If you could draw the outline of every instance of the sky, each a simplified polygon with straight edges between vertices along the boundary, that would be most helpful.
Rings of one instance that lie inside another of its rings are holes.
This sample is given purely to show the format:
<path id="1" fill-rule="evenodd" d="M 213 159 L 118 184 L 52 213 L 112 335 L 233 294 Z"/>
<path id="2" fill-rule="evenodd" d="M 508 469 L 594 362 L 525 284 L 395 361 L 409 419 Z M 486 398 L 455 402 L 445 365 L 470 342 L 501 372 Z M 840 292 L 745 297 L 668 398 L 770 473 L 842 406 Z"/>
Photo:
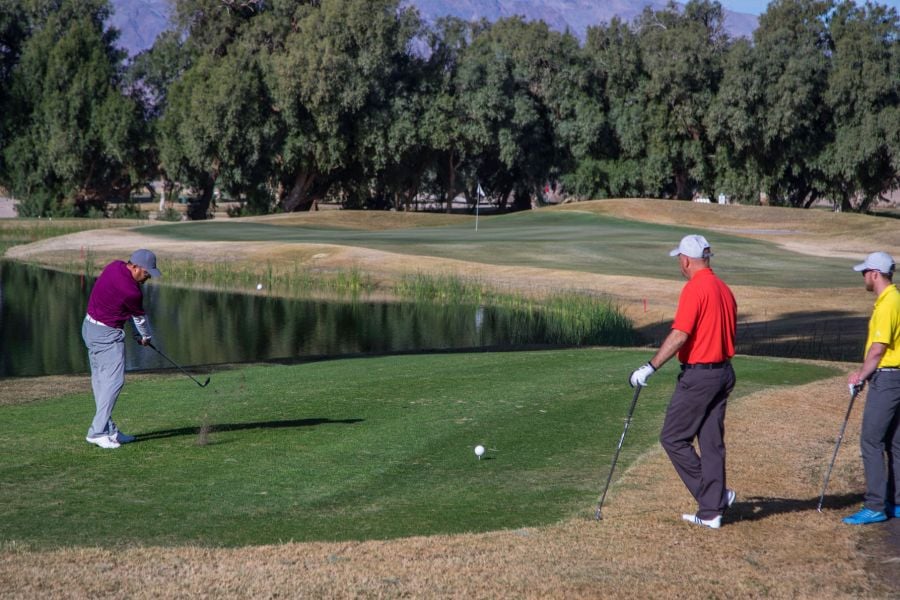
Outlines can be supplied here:
<path id="1" fill-rule="evenodd" d="M 737 12 L 759 15 L 764 12 L 768 4 L 768 0 L 719 0 L 724 8 Z M 892 7 L 900 12 L 900 0 L 879 0 L 875 3 Z M 864 2 L 857 1 L 858 4 L 864 4 Z"/>

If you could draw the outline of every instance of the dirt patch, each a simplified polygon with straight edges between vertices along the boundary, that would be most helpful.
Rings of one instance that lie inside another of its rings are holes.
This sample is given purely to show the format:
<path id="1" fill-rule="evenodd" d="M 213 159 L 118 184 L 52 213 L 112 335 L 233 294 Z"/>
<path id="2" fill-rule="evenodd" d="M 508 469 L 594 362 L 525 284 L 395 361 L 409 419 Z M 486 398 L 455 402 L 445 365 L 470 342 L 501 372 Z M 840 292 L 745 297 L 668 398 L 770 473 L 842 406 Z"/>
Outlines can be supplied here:
<path id="1" fill-rule="evenodd" d="M 11 378 L 3 379 L 0 388 L 0 406 L 21 404 L 73 394 L 86 394 L 91 393 L 91 381 L 89 375 L 59 375 L 55 376 Z M 136 381 L 156 377 L 165 376 L 161 371 L 151 373 L 127 373 L 127 381 Z"/>
<path id="2" fill-rule="evenodd" d="M 583 514 L 554 526 L 479 534 L 362 542 L 291 544 L 239 549 L 179 548 L 81 548 L 42 553 L 9 546 L 0 554 L 0 587 L 7 598 L 83 597 L 112 594 L 135 598 L 168 597 L 449 597 L 488 598 L 508 597 L 625 598 L 667 597 L 890 598 L 896 593 L 865 570 L 867 557 L 858 551 L 878 531 L 842 525 L 839 518 L 857 506 L 861 467 L 854 446 L 858 443 L 859 411 L 854 414 L 832 476 L 824 515 L 815 511 L 822 478 L 846 404 L 843 376 L 825 382 L 754 394 L 730 405 L 726 423 L 729 458 L 729 483 L 739 494 L 720 531 L 703 530 L 682 522 L 679 515 L 696 509 L 664 454 L 657 448 L 645 455 L 614 484 L 605 504 L 603 522 L 592 521 L 593 506 L 586 506 Z M 598 488 L 608 465 L 598 465 Z"/>

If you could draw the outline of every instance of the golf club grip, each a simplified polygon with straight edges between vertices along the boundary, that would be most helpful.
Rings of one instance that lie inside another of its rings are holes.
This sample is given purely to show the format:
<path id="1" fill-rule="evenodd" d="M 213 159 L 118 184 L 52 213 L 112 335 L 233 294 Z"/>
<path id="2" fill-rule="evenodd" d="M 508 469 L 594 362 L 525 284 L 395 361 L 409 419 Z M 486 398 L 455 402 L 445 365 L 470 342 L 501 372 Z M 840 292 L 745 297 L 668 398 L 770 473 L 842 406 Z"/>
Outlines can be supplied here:
<path id="1" fill-rule="evenodd" d="M 137 334 L 134 334 L 133 337 L 134 341 L 141 345 L 144 345 L 151 348 L 151 349 L 156 350 L 158 351 L 154 345 L 149 340 L 146 344 L 142 344 L 141 341 L 143 337 Z"/>

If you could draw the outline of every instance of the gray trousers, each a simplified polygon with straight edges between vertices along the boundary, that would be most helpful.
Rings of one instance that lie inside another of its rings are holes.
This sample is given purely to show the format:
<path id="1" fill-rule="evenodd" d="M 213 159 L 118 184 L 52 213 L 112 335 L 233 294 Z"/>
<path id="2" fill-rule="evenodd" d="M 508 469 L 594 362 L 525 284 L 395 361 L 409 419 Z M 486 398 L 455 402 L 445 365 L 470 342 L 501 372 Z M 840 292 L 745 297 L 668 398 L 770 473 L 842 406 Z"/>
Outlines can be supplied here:
<path id="1" fill-rule="evenodd" d="M 116 435 L 117 428 L 110 418 L 125 380 L 125 330 L 95 324 L 85 319 L 82 328 L 82 336 L 88 351 L 91 370 L 91 379 L 96 408 L 96 412 L 87 434 L 88 437 L 103 435 Z"/>
<path id="2" fill-rule="evenodd" d="M 692 368 L 682 371 L 669 404 L 660 437 L 661 442 L 678 474 L 699 505 L 697 516 L 702 519 L 711 519 L 722 514 L 727 505 L 725 493 L 726 485 L 724 427 L 727 399 L 735 385 L 736 379 L 733 367 L 729 364 L 721 368 L 713 369 Z M 700 455 L 696 451 L 692 442 L 697 437 Z"/>
<path id="3" fill-rule="evenodd" d="M 876 371 L 870 381 L 863 416 L 861 435 L 861 449 L 866 482 L 866 491 L 864 499 L 864 507 L 877 511 L 885 511 L 888 505 L 900 506 L 900 490 L 897 485 L 900 481 L 900 418 L 900 371 Z"/>

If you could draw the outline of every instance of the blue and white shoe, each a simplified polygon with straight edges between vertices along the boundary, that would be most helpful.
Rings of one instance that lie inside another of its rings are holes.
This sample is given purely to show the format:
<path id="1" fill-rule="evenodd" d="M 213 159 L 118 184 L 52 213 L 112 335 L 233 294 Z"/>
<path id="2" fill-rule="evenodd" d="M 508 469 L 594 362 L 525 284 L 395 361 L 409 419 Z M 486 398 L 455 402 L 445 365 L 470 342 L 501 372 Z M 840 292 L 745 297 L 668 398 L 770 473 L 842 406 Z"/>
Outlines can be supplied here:
<path id="1" fill-rule="evenodd" d="M 136 440 L 136 437 L 132 435 L 126 434 L 120 431 L 117 431 L 114 437 L 116 442 L 120 444 L 125 444 L 133 442 Z"/>
<path id="2" fill-rule="evenodd" d="M 894 506 L 889 506 L 886 512 L 888 516 L 895 518 L 900 518 L 900 505 L 892 505 Z"/>
<path id="3" fill-rule="evenodd" d="M 888 517 L 884 511 L 875 511 L 864 507 L 856 513 L 842 519 L 843 523 L 854 525 L 860 525 L 871 524 L 886 521 Z"/>

